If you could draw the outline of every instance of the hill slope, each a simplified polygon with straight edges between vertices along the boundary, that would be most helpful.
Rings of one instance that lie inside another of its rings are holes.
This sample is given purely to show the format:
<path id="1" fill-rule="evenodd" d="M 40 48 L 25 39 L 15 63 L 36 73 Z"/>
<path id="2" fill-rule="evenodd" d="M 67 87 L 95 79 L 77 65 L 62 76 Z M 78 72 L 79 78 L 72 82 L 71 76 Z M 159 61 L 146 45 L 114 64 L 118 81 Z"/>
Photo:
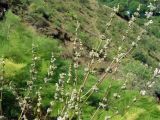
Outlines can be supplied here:
<path id="1" fill-rule="evenodd" d="M 126 40 L 122 42 L 122 38 L 128 27 L 128 23 L 124 20 L 116 15 L 113 19 L 111 26 L 110 26 L 105 33 L 106 25 L 110 20 L 111 18 L 112 9 L 99 3 L 94 0 L 83 1 L 83 0 L 40 0 L 34 0 L 26 2 L 22 0 L 21 2 L 14 3 L 10 6 L 10 10 L 6 13 L 5 17 L 0 23 L 1 30 L 0 31 L 0 55 L 6 57 L 6 76 L 7 80 L 6 84 L 12 81 L 18 89 L 20 94 L 25 94 L 25 91 L 21 90 L 21 88 L 26 88 L 26 82 L 30 76 L 28 72 L 30 67 L 32 53 L 31 55 L 32 42 L 39 46 L 38 47 L 37 55 L 41 58 L 38 64 L 38 81 L 36 82 L 36 86 L 42 86 L 43 106 L 41 107 L 45 110 L 49 106 L 49 102 L 53 99 L 55 88 L 54 84 L 58 81 L 59 73 L 65 72 L 67 73 L 72 56 L 72 48 L 73 41 L 76 37 L 76 32 L 75 32 L 77 20 L 80 24 L 80 28 L 78 31 L 78 36 L 84 44 L 85 52 L 81 59 L 81 64 L 84 65 L 90 60 L 87 54 L 91 48 L 95 50 L 97 45 L 101 42 L 100 36 L 104 35 L 112 39 L 108 52 L 108 56 L 106 60 L 99 68 L 103 68 L 110 63 L 117 51 L 118 47 L 122 46 L 122 51 L 127 50 L 143 29 L 135 24 L 126 36 Z M 152 67 L 155 67 L 159 61 L 160 51 L 160 47 L 159 40 L 154 36 L 148 35 L 147 32 L 132 55 L 125 59 L 117 75 L 109 77 L 100 90 L 100 92 L 93 95 L 91 97 L 83 107 L 83 117 L 85 120 L 90 119 L 97 107 L 106 89 L 113 80 L 116 79 L 110 92 L 111 95 L 114 93 L 118 92 L 125 79 L 130 80 L 149 80 L 152 75 Z M 129 120 L 139 120 L 143 119 L 158 120 L 160 115 L 160 110 L 154 99 L 149 96 L 144 97 L 133 106 L 125 113 L 125 108 L 129 102 L 134 98 L 132 97 L 139 94 L 136 90 L 129 89 L 120 93 L 123 98 L 119 100 L 115 100 L 112 95 L 109 101 L 109 110 L 100 109 L 97 114 L 98 114 L 94 119 L 104 119 L 107 113 L 113 115 L 115 110 L 110 109 L 116 107 L 120 108 L 121 113 L 112 119 L 118 120 L 120 119 Z M 19 109 L 15 103 L 15 99 L 13 96 L 13 102 L 7 98 L 10 92 L 6 86 L 6 91 L 4 94 L 6 101 L 3 105 L 5 107 L 9 105 L 4 111 L 9 119 L 13 118 L 17 119 Z M 43 79 L 46 75 L 51 53 L 52 51 L 57 59 L 56 64 L 58 68 L 55 72 L 54 77 L 50 83 L 44 84 Z M 88 89 L 94 83 L 97 77 L 93 75 L 91 75 L 87 84 Z M 80 69 L 78 73 L 80 81 L 83 77 L 84 72 Z M 51 114 L 53 120 L 58 114 L 56 111 Z M 54 108 L 61 108 L 58 103 Z M 133 76 L 127 76 L 127 74 L 132 72 Z M 33 100 L 37 98 L 34 93 L 33 96 Z M 150 68 L 148 68 L 143 64 L 148 64 Z M 106 42 L 102 41 L 102 45 Z M 113 99 L 115 102 L 111 103 Z M 15 70 L 12 69 L 14 66 Z"/>
<path id="2" fill-rule="evenodd" d="M 74 2 L 71 0 L 62 2 L 57 0 L 53 1 L 48 1 L 44 3 L 44 2 L 40 0 L 38 1 L 34 1 L 30 2 L 27 6 L 25 3 L 25 10 L 23 14 L 17 13 L 18 14 L 22 16 L 24 20 L 28 22 L 44 33 L 48 34 L 53 36 L 55 29 L 59 29 L 63 32 L 64 31 L 69 34 L 68 35 L 65 39 L 69 38 L 70 39 L 74 39 L 75 37 L 75 30 L 77 22 L 78 20 L 80 23 L 80 28 L 78 32 L 78 36 L 87 47 L 95 49 L 97 45 L 100 41 L 100 36 L 104 34 L 105 35 L 113 41 L 111 46 L 113 50 L 111 52 L 110 51 L 108 56 L 112 56 L 108 59 L 112 59 L 113 54 L 115 54 L 116 50 L 116 48 L 124 44 L 124 49 L 135 40 L 139 33 L 142 29 L 139 26 L 135 25 L 132 28 L 126 36 L 126 41 L 122 42 L 122 37 L 124 36 L 127 29 L 128 25 L 126 21 L 117 16 L 113 18 L 111 26 L 108 28 L 107 33 L 105 33 L 106 25 L 110 21 L 111 17 L 112 9 L 106 6 L 104 6 L 95 1 L 96 2 L 91 1 L 85 2 L 77 1 L 75 0 Z M 142 56 L 145 56 L 146 60 L 141 62 L 145 62 L 145 63 L 150 65 L 154 63 L 158 60 L 153 58 L 155 57 L 151 57 L 150 54 L 154 54 L 159 61 L 159 56 L 158 51 L 160 51 L 160 45 L 159 47 L 157 43 L 160 41 L 155 37 L 150 35 L 145 35 L 143 40 L 141 42 L 138 50 L 136 51 L 141 51 Z"/>

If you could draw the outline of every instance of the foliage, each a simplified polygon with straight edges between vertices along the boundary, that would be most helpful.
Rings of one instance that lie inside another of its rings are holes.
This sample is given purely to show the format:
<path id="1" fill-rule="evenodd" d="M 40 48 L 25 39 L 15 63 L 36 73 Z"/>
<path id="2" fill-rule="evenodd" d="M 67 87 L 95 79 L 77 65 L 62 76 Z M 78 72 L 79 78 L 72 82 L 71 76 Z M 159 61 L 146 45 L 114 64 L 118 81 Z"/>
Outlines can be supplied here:
<path id="1" fill-rule="evenodd" d="M 34 118 L 41 119 L 56 119 L 64 117 L 72 119 L 98 119 L 102 120 L 106 117 L 110 117 L 114 120 L 125 119 L 160 119 L 160 110 L 151 95 L 144 96 L 139 90 L 143 89 L 138 84 L 142 82 L 145 83 L 152 80 L 153 74 L 153 64 L 149 64 L 150 66 L 145 66 L 144 63 L 150 63 L 147 51 L 160 51 L 159 46 L 157 43 L 157 38 L 144 34 L 144 37 L 141 42 L 136 41 L 139 34 L 143 29 L 134 24 L 128 27 L 128 23 L 120 18 L 109 8 L 103 7 L 100 9 L 92 4 L 90 5 L 88 0 L 84 5 L 82 1 L 70 1 L 70 4 L 64 2 L 48 0 L 45 4 L 43 0 L 28 1 L 29 5 L 24 0 L 22 4 L 29 8 L 27 9 L 27 14 L 22 17 L 17 16 L 10 11 L 6 12 L 6 19 L 0 22 L 0 49 L 0 55 L 5 57 L 2 61 L 1 71 L 0 75 L 2 79 L 1 82 L 2 83 L 1 88 L 5 88 L 2 93 L 3 97 L 2 106 L 3 104 L 4 115 L 10 119 L 25 119 L 26 116 L 29 120 Z M 30 18 L 31 22 L 34 22 L 36 17 L 38 19 L 45 15 L 49 16 L 48 20 L 52 25 L 63 26 L 64 24 L 66 30 L 71 32 L 76 41 L 73 40 L 74 44 L 74 51 L 72 57 L 73 61 L 70 59 L 65 59 L 61 57 L 61 52 L 65 51 L 65 45 L 63 49 L 61 49 L 61 43 L 56 40 L 38 33 L 21 18 Z M 104 68 L 104 73 L 95 73 L 94 69 L 100 62 Z M 138 3 L 137 1 L 133 2 L 130 9 L 134 11 Z M 129 52 L 136 48 L 137 52 L 132 56 L 136 59 L 133 59 Z M 86 55 L 85 59 L 81 59 L 81 49 L 85 50 L 84 54 Z M 130 86 L 133 81 L 138 81 L 136 85 L 137 89 Z M 144 54 L 135 47 L 139 43 L 142 51 L 145 51 Z M 106 20 L 111 21 L 107 31 L 106 28 Z M 128 74 L 131 78 L 133 74 L 136 79 L 132 78 L 132 81 L 129 81 Z M 157 65 L 157 61 L 153 58 L 150 59 Z M 123 76 L 118 76 L 117 72 L 123 73 Z M 130 30 L 128 34 L 125 34 L 126 30 Z M 146 42 L 152 38 L 154 38 L 151 42 Z M 4 72 L 3 69 L 3 62 L 5 63 Z M 120 1 L 121 4 L 125 4 L 124 1 Z M 107 58 L 103 53 L 107 52 Z M 111 18 L 110 14 L 116 15 Z M 79 27 L 77 20 L 81 23 Z M 81 39 L 84 45 L 81 45 Z M 122 40 L 125 35 L 126 39 Z M 120 62 L 123 64 L 119 67 Z M 88 11 L 87 15 L 84 11 Z M 53 21 L 57 21 L 54 25 Z M 82 62 L 82 66 L 78 65 Z"/>

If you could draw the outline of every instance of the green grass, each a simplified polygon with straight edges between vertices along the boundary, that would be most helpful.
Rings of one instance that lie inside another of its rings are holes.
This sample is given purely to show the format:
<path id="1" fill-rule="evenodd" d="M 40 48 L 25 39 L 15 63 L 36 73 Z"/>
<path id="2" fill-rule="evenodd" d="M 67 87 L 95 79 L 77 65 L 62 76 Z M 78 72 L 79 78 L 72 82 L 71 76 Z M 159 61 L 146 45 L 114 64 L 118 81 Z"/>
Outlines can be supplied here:
<path id="1" fill-rule="evenodd" d="M 41 35 L 37 34 L 33 28 L 31 27 L 26 27 L 29 25 L 21 23 L 21 21 L 19 17 L 15 15 L 10 11 L 6 14 L 6 20 L 0 22 L 0 27 L 2 28 L 0 31 L 1 35 L 0 33 L 1 42 L 0 45 L 1 49 L 0 53 L 1 57 L 2 55 L 9 59 L 12 59 L 20 63 L 27 62 L 31 61 L 27 58 L 31 57 L 31 49 L 32 43 L 37 45 L 38 47 L 39 58 L 40 56 L 41 58 L 42 59 L 48 59 L 49 61 L 49 56 L 53 50 L 54 54 L 55 52 L 55 56 L 58 55 L 58 52 L 60 48 L 61 47 L 57 48 L 58 44 L 56 41 L 46 37 L 46 36 Z"/>

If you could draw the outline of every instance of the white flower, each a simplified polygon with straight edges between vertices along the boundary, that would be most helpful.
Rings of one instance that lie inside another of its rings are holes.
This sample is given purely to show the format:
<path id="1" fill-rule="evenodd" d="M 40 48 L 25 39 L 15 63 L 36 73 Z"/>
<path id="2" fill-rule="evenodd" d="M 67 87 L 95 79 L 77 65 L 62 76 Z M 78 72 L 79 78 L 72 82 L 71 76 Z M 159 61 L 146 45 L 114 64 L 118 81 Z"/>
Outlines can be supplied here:
<path id="1" fill-rule="evenodd" d="M 44 80 L 45 84 L 46 83 L 50 80 L 49 79 L 45 77 Z"/>
<path id="2" fill-rule="evenodd" d="M 26 120 L 28 120 L 26 116 L 27 115 L 23 115 L 23 119 Z"/>
<path id="3" fill-rule="evenodd" d="M 141 40 L 141 36 L 138 36 L 137 39 L 138 41 Z"/>
<path id="4" fill-rule="evenodd" d="M 106 25 L 107 27 L 111 26 L 111 22 L 108 22 Z"/>
<path id="5" fill-rule="evenodd" d="M 37 110 L 38 114 L 40 112 L 40 108 L 38 108 Z"/>
<path id="6" fill-rule="evenodd" d="M 109 72 L 107 73 L 112 73 L 112 68 L 108 67 L 105 71 L 106 73 Z"/>
<path id="7" fill-rule="evenodd" d="M 155 82 L 153 81 L 151 82 L 147 82 L 146 84 L 148 88 L 152 88 L 154 86 Z"/>
<path id="8" fill-rule="evenodd" d="M 105 97 L 103 99 L 104 102 L 107 102 L 108 99 Z"/>
<path id="9" fill-rule="evenodd" d="M 75 69 L 78 68 L 79 64 L 78 66 L 78 63 L 74 63 L 74 67 Z"/>
<path id="10" fill-rule="evenodd" d="M 92 88 L 93 91 L 98 91 L 98 88 L 95 84 Z"/>
<path id="11" fill-rule="evenodd" d="M 121 45 L 119 48 L 118 46 L 118 50 L 121 51 L 122 49 Z"/>
<path id="12" fill-rule="evenodd" d="M 138 45 L 134 42 L 132 42 L 132 47 L 136 47 Z"/>
<path id="13" fill-rule="evenodd" d="M 68 73 L 68 77 L 71 77 L 73 75 L 70 73 Z"/>
<path id="14" fill-rule="evenodd" d="M 128 104 L 127 108 L 131 107 L 129 106 Z"/>
<path id="15" fill-rule="evenodd" d="M 141 5 L 140 3 L 137 9 L 137 11 L 140 11 L 141 7 Z"/>
<path id="16" fill-rule="evenodd" d="M 113 7 L 114 12 L 118 12 L 119 10 L 119 3 L 116 8 L 115 6 L 114 9 Z"/>
<path id="17" fill-rule="evenodd" d="M 106 36 L 105 35 L 101 35 L 100 38 L 101 40 L 105 40 L 106 38 Z"/>
<path id="18" fill-rule="evenodd" d="M 49 113 L 53 111 L 51 110 L 53 109 L 49 108 L 47 109 L 47 113 Z"/>
<path id="19" fill-rule="evenodd" d="M 153 86 L 153 84 L 151 84 L 147 86 L 149 87 L 147 88 L 152 88 Z"/>
<path id="20" fill-rule="evenodd" d="M 37 103 L 37 106 L 40 107 L 41 105 L 41 103 Z"/>
<path id="21" fill-rule="evenodd" d="M 147 18 L 148 19 L 153 16 L 153 12 L 145 12 L 145 15 Z"/>
<path id="22" fill-rule="evenodd" d="M 38 57 L 34 57 L 34 60 L 38 60 L 39 58 Z"/>
<path id="23" fill-rule="evenodd" d="M 69 116 L 67 112 L 64 113 L 64 117 L 65 119 L 69 118 Z"/>
<path id="24" fill-rule="evenodd" d="M 119 114 L 119 113 L 118 109 L 115 113 L 118 114 Z"/>
<path id="25" fill-rule="evenodd" d="M 61 73 L 60 76 L 61 79 L 64 79 L 66 75 L 65 73 Z"/>
<path id="26" fill-rule="evenodd" d="M 160 77 L 160 69 L 156 68 L 154 72 L 154 77 Z"/>
<path id="27" fill-rule="evenodd" d="M 79 52 L 76 51 L 75 53 L 76 57 L 80 57 L 81 56 Z"/>
<path id="28" fill-rule="evenodd" d="M 136 19 L 137 18 L 133 15 L 132 14 L 131 21 L 133 21 L 133 23 Z"/>
<path id="29" fill-rule="evenodd" d="M 4 78 L 3 76 L 0 76 L 0 77 L 1 82 Z"/>
<path id="30" fill-rule="evenodd" d="M 101 107 L 104 109 L 106 106 L 104 103 L 100 102 L 99 105 Z"/>
<path id="31" fill-rule="evenodd" d="M 87 67 L 83 69 L 85 70 L 83 71 L 88 72 L 89 70 L 89 68 Z"/>
<path id="32" fill-rule="evenodd" d="M 126 88 L 126 84 L 123 84 L 121 88 L 123 90 L 127 89 Z"/>
<path id="33" fill-rule="evenodd" d="M 114 93 L 113 96 L 113 97 L 118 98 L 120 98 L 120 94 L 119 96 L 118 93 Z"/>
<path id="34" fill-rule="evenodd" d="M 56 119 L 59 120 L 66 120 L 62 117 L 60 116 Z"/>
<path id="35" fill-rule="evenodd" d="M 136 96 L 133 100 L 133 102 L 136 102 L 137 100 Z"/>
<path id="36" fill-rule="evenodd" d="M 152 3 L 151 3 L 147 6 L 150 10 L 151 11 L 152 11 L 156 9 L 155 5 L 154 7 Z"/>
<path id="37" fill-rule="evenodd" d="M 136 16 L 140 16 L 140 15 L 138 12 L 134 12 L 135 17 Z"/>
<path id="38" fill-rule="evenodd" d="M 145 26 L 148 26 L 154 22 L 151 20 L 147 21 L 149 22 L 144 23 Z"/>
<path id="39" fill-rule="evenodd" d="M 145 90 L 141 90 L 140 93 L 143 97 L 144 96 L 146 95 L 146 91 Z"/>
<path id="40" fill-rule="evenodd" d="M 122 36 L 122 37 L 123 42 L 126 38 L 126 36 Z"/>
<path id="41" fill-rule="evenodd" d="M 115 14 L 113 13 L 111 13 L 110 17 L 113 18 Z"/>
<path id="42" fill-rule="evenodd" d="M 55 84 L 56 88 L 56 91 L 59 91 L 60 90 L 59 85 L 58 83 Z"/>
<path id="43" fill-rule="evenodd" d="M 27 81 L 27 85 L 32 85 L 33 83 L 33 81 Z"/>
<path id="44" fill-rule="evenodd" d="M 51 101 L 50 104 L 52 107 L 54 105 L 54 101 Z"/>
<path id="45" fill-rule="evenodd" d="M 107 116 L 106 115 L 105 120 L 110 120 L 111 118 L 111 116 Z"/>
<path id="46" fill-rule="evenodd" d="M 97 57 L 98 59 L 99 55 L 97 52 L 95 52 L 92 50 L 89 54 L 90 58 L 95 57 Z"/>

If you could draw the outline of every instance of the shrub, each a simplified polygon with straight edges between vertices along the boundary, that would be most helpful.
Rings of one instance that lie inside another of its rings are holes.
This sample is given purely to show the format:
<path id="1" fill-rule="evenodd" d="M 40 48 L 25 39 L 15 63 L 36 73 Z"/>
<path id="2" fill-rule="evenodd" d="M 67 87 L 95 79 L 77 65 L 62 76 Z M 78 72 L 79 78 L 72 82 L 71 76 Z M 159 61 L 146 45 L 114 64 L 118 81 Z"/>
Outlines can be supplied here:
<path id="1" fill-rule="evenodd" d="M 141 52 L 136 52 L 133 56 L 134 59 L 137 60 L 138 60 L 144 63 L 147 63 L 147 59 L 145 55 Z"/>

